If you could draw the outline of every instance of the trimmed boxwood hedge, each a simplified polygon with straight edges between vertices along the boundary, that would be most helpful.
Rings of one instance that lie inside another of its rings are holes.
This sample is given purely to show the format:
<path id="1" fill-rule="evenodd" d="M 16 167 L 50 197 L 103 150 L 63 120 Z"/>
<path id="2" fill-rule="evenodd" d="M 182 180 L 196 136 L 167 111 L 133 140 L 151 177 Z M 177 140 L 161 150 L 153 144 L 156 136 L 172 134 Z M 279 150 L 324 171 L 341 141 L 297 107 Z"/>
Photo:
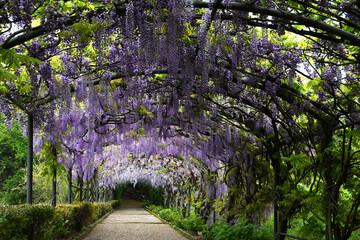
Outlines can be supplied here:
<path id="1" fill-rule="evenodd" d="M 122 200 L 113 200 L 113 201 L 102 203 L 78 202 L 70 204 L 59 204 L 54 208 L 47 205 L 32 205 L 24 204 L 20 205 L 0 206 L 0 239 L 67 239 L 77 234 L 85 227 L 99 219 L 107 213 L 120 206 Z"/>

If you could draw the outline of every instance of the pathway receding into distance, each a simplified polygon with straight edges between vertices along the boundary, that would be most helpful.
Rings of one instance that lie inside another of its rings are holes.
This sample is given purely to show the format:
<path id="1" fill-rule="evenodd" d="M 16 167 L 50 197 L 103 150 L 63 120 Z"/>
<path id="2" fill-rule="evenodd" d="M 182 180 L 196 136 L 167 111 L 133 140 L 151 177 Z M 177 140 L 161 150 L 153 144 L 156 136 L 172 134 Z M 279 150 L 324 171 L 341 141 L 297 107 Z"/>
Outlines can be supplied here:
<path id="1" fill-rule="evenodd" d="M 141 207 L 141 202 L 133 199 L 123 199 L 121 208 L 111 214 L 103 221 L 95 226 L 89 234 L 83 239 L 88 240 L 187 240 L 167 224 L 164 223 Z"/>

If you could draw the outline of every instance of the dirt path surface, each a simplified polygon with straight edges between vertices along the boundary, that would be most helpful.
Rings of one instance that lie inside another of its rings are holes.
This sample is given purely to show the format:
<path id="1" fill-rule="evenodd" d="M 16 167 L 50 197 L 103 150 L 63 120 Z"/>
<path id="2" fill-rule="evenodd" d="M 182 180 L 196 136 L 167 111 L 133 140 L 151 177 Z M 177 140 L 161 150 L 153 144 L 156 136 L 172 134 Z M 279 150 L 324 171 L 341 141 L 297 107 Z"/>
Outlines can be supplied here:
<path id="1" fill-rule="evenodd" d="M 168 225 L 163 223 L 157 218 L 149 213 L 141 207 L 141 202 L 133 199 L 123 199 L 121 208 L 110 215 L 103 221 L 95 226 L 89 234 L 83 239 L 88 240 L 187 240 Z"/>

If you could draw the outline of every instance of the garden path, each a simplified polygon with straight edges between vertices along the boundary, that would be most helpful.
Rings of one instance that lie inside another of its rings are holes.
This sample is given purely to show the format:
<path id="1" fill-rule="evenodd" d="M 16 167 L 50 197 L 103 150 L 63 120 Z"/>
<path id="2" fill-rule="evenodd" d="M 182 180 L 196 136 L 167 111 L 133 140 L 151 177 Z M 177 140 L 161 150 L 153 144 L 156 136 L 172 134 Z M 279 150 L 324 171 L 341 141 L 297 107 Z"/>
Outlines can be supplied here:
<path id="1" fill-rule="evenodd" d="M 164 223 L 141 207 L 141 202 L 133 199 L 122 199 L 122 207 L 111 214 L 103 221 L 95 226 L 91 231 L 83 240 L 185 240 L 185 238 L 167 224 Z"/>

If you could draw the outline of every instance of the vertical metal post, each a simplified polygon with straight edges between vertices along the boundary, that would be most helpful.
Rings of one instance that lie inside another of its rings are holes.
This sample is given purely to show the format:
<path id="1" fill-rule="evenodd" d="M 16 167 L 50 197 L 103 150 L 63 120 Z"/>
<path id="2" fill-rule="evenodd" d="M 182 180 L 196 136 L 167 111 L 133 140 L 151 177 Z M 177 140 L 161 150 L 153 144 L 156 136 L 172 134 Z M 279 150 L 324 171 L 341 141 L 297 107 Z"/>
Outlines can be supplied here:
<path id="1" fill-rule="evenodd" d="M 274 239 L 277 240 L 280 238 L 280 235 L 276 234 L 279 232 L 278 219 L 278 210 L 279 212 L 278 205 L 278 191 L 279 175 L 280 165 L 278 153 L 277 154 L 277 155 L 273 157 L 272 157 L 271 161 L 273 161 L 272 166 L 273 164 L 274 174 L 274 197 L 273 201 L 274 207 L 273 205 L 274 211 L 273 215 L 274 221 Z"/>
<path id="2" fill-rule="evenodd" d="M 80 182 L 79 187 L 79 201 L 82 202 L 83 200 L 83 180 L 81 176 L 79 179 Z"/>
<path id="3" fill-rule="evenodd" d="M 68 177 L 67 175 L 68 179 L 68 203 L 71 203 L 72 201 L 72 167 L 70 167 L 68 171 Z"/>
<path id="4" fill-rule="evenodd" d="M 32 114 L 29 113 L 28 116 L 28 124 L 27 128 L 28 140 L 28 144 L 27 163 L 27 204 L 32 204 L 32 198 L 33 174 L 33 118 Z"/>
<path id="5" fill-rule="evenodd" d="M 86 185 L 86 199 L 87 203 L 89 200 L 89 188 L 90 186 L 89 181 L 87 178 Z"/>
<path id="6" fill-rule="evenodd" d="M 54 175 L 52 181 L 52 206 L 55 207 L 56 205 L 56 193 L 57 195 L 56 187 L 57 183 L 56 182 L 56 168 L 54 165 Z"/>
<path id="7" fill-rule="evenodd" d="M 53 162 L 54 160 L 53 165 L 53 171 L 52 188 L 52 206 L 55 207 L 56 205 L 56 184 L 57 186 L 56 179 L 56 175 L 57 171 L 56 166 L 57 158 L 56 153 L 57 155 L 56 149 L 57 148 L 53 147 L 53 158 L 54 156 Z"/>

